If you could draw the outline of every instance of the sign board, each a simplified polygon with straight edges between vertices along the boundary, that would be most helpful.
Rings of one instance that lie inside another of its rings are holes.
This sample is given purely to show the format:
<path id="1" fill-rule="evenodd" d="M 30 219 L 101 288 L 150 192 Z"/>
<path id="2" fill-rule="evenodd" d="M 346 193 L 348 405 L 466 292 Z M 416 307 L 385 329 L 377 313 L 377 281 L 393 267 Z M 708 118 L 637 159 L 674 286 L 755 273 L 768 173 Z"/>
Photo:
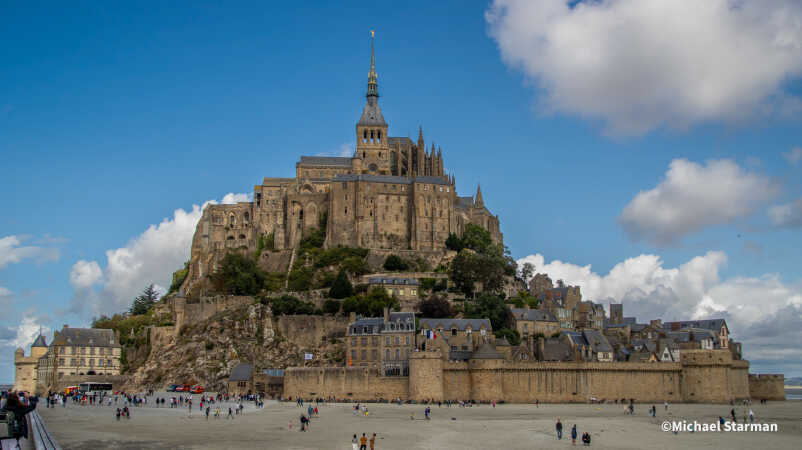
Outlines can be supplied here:
<path id="1" fill-rule="evenodd" d="M 313 354 L 307 353 L 305 353 L 304 358 L 306 360 L 312 360 L 313 358 Z"/>

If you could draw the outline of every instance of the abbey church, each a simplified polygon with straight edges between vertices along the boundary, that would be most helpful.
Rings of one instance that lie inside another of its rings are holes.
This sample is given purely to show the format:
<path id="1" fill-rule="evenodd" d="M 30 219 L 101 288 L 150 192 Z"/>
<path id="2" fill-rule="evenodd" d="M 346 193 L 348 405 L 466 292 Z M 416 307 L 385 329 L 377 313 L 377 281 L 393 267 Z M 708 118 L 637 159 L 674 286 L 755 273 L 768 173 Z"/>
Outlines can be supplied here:
<path id="1" fill-rule="evenodd" d="M 326 248 L 339 245 L 375 249 L 414 250 L 443 250 L 449 233 L 462 234 L 465 224 L 472 223 L 487 229 L 495 242 L 502 243 L 499 219 L 487 209 L 478 186 L 474 196 L 460 196 L 456 193 L 454 176 L 446 172 L 442 151 L 432 146 L 426 150 L 422 130 L 418 130 L 417 143 L 406 137 L 389 137 L 389 128 L 379 104 L 378 76 L 375 69 L 374 44 L 371 40 L 371 57 L 365 105 L 355 128 L 357 143 L 352 157 L 302 156 L 296 164 L 296 178 L 266 178 L 254 187 L 253 201 L 229 205 L 209 205 L 205 210 L 194 235 L 190 265 L 190 278 L 196 279 L 209 271 L 216 254 L 231 249 L 256 249 L 259 239 L 272 238 L 272 247 L 277 250 L 293 248 L 309 230 L 324 227 Z"/>

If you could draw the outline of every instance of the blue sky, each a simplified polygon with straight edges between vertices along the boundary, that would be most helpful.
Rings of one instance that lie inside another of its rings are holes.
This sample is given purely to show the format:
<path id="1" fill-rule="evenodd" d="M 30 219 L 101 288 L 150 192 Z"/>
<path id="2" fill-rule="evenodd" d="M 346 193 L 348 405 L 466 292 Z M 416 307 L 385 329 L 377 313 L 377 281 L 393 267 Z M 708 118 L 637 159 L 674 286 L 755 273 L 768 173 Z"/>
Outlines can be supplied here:
<path id="1" fill-rule="evenodd" d="M 225 201 L 225 194 L 248 194 L 263 176 L 292 176 L 299 155 L 336 154 L 354 145 L 354 126 L 364 102 L 369 59 L 369 30 L 375 29 L 380 102 L 392 136 L 415 136 L 422 125 L 425 139 L 442 147 L 447 171 L 455 175 L 460 195 L 472 194 L 480 182 L 486 204 L 500 217 L 506 243 L 516 258 L 535 262 L 539 270 L 582 286 L 587 299 L 618 302 L 641 319 L 725 316 L 756 370 L 802 375 L 802 354 L 797 347 L 802 319 L 802 201 L 802 101 L 799 6 L 791 2 L 746 2 L 740 11 L 720 5 L 696 12 L 691 3 L 666 6 L 661 2 L 605 1 L 567 6 L 561 1 L 528 2 L 503 0 L 422 2 L 325 2 L 191 3 L 116 5 L 7 2 L 0 6 L 0 43 L 0 95 L 0 187 L 4 200 L 0 230 L 0 382 L 12 380 L 13 347 L 31 342 L 37 330 L 86 325 L 97 312 L 112 312 L 131 302 L 131 294 L 152 281 L 163 286 L 186 257 L 192 225 L 205 201 Z M 684 28 L 668 43 L 647 34 L 661 16 L 682 20 Z M 788 20 L 770 23 L 766 17 L 782 5 Z M 161 254 L 159 241 L 175 244 Z"/>

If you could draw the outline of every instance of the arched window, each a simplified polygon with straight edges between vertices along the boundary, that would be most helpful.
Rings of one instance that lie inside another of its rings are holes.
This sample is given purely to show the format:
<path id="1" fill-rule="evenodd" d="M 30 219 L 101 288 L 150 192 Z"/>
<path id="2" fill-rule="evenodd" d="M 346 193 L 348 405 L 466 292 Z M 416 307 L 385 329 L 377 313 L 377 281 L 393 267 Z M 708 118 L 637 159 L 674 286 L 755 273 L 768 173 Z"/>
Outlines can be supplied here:
<path id="1" fill-rule="evenodd" d="M 364 130 L 363 133 L 363 142 L 367 142 L 367 130 Z"/>
<path id="2" fill-rule="evenodd" d="M 234 236 L 232 235 L 233 236 L 229 236 L 228 235 L 227 240 L 234 240 Z"/>
<path id="3" fill-rule="evenodd" d="M 400 349 L 396 349 L 395 352 L 395 358 L 396 360 L 400 360 Z"/>
<path id="4" fill-rule="evenodd" d="M 246 239 L 246 236 L 244 234 L 240 234 L 239 237 L 239 239 L 244 240 L 242 239 Z"/>
<path id="5" fill-rule="evenodd" d="M 387 360 L 391 359 L 390 358 L 390 350 L 388 349 L 386 349 L 385 358 Z"/>
<path id="6" fill-rule="evenodd" d="M 250 213 L 246 212 L 244 214 L 244 222 L 247 223 L 249 222 L 249 214 Z"/>
<path id="7" fill-rule="evenodd" d="M 229 225 L 232 226 L 235 224 L 235 216 L 232 212 L 229 217 Z"/>

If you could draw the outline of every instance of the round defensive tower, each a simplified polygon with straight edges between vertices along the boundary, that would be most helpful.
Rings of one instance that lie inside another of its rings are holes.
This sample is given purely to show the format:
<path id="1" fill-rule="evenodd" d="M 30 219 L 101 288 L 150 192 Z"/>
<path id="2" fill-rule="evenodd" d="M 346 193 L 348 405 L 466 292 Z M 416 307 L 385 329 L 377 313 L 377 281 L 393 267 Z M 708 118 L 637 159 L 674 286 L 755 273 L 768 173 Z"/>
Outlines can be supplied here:
<path id="1" fill-rule="evenodd" d="M 444 400 L 443 375 L 443 363 L 441 351 L 420 351 L 412 352 L 409 357 L 409 399 L 418 401 L 429 400 L 440 401 Z"/>

